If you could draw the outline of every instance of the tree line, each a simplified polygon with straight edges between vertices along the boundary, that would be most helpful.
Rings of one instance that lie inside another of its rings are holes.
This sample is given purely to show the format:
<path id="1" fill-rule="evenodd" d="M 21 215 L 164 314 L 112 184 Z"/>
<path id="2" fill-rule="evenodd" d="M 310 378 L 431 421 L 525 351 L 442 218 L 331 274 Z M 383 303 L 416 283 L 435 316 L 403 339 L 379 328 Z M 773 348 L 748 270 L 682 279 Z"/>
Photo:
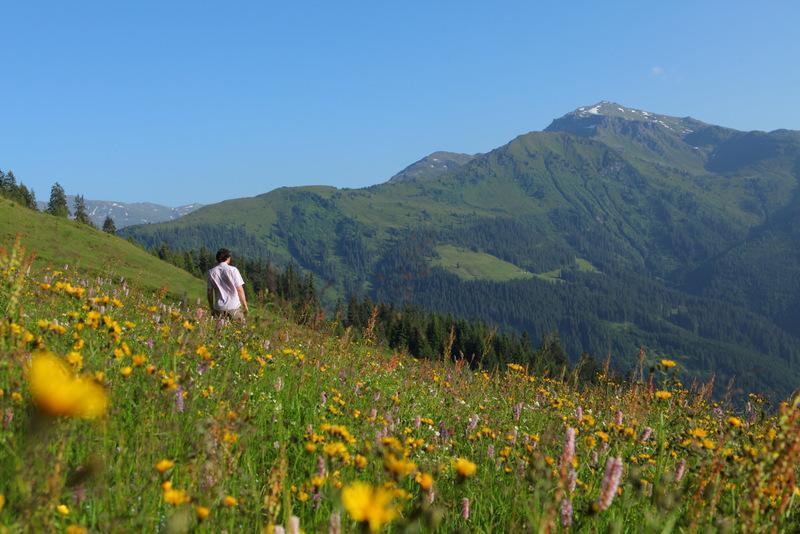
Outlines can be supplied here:
<path id="1" fill-rule="evenodd" d="M 72 216 L 77 222 L 94 227 L 88 213 L 85 199 L 83 195 L 76 195 L 74 203 L 74 216 L 70 211 L 65 189 L 56 181 L 51 188 L 49 200 L 44 212 L 57 217 L 68 218 Z M 18 183 L 13 171 L 4 172 L 0 168 L 0 196 L 13 201 L 29 209 L 39 211 L 34 190 L 22 183 Z M 107 216 L 102 227 L 103 232 L 116 234 L 116 227 L 112 218 Z"/>

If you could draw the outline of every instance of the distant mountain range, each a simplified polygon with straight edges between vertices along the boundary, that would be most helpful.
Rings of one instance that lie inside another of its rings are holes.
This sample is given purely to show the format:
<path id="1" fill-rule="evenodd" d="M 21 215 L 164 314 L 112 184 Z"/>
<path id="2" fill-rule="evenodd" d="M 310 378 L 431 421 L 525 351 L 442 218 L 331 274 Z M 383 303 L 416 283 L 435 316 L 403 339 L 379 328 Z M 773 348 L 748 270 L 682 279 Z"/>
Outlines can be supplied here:
<path id="1" fill-rule="evenodd" d="M 149 202 L 129 203 L 113 201 L 97 200 L 87 200 L 86 205 L 90 218 L 96 226 L 101 227 L 107 216 L 111 216 L 118 229 L 133 225 L 171 221 L 202 207 L 202 204 L 191 204 L 174 208 Z M 75 196 L 69 194 L 67 198 L 71 212 L 74 216 L 75 206 Z M 41 210 L 46 209 L 48 203 L 39 201 L 38 205 Z"/>
<path id="2" fill-rule="evenodd" d="M 666 116 L 605 101 L 579 108 L 553 121 L 545 130 L 526 133 L 493 150 L 476 156 L 437 152 L 409 166 L 385 183 L 362 189 L 338 189 L 326 186 L 281 188 L 262 195 L 205 206 L 175 221 L 128 228 L 124 233 L 151 247 L 164 243 L 176 249 L 227 246 L 247 256 L 260 256 L 280 263 L 293 262 L 316 275 L 329 303 L 352 294 L 368 294 L 378 300 L 412 303 L 529 332 L 533 340 L 556 329 L 573 358 L 585 351 L 601 359 L 610 353 L 619 370 L 633 368 L 641 346 L 651 354 L 677 358 L 695 379 L 714 377 L 720 390 L 735 376 L 736 387 L 784 395 L 800 384 L 800 131 L 743 132 L 684 117 Z"/>

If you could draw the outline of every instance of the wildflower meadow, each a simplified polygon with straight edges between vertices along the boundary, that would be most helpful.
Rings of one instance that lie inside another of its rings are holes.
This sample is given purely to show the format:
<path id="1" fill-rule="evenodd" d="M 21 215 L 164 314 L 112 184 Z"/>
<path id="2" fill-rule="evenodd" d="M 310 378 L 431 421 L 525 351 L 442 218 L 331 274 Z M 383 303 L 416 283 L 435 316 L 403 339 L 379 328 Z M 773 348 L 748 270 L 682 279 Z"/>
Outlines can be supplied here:
<path id="1" fill-rule="evenodd" d="M 111 273 L 100 276 L 67 266 L 35 267 L 19 242 L 0 254 L 0 530 L 11 532 L 330 532 L 797 532 L 800 528 L 797 477 L 800 460 L 800 411 L 797 398 L 773 404 L 754 394 L 738 405 L 713 400 L 709 384 L 683 385 L 677 359 L 651 359 L 643 351 L 638 371 L 626 381 L 609 378 L 607 371 L 593 384 L 581 382 L 576 371 L 541 377 L 514 363 L 499 369 L 472 369 L 462 359 L 414 358 L 344 334 L 336 337 L 324 322 L 316 329 L 301 327 L 275 311 L 255 310 L 244 324 L 213 319 L 199 302 L 141 289 Z"/>

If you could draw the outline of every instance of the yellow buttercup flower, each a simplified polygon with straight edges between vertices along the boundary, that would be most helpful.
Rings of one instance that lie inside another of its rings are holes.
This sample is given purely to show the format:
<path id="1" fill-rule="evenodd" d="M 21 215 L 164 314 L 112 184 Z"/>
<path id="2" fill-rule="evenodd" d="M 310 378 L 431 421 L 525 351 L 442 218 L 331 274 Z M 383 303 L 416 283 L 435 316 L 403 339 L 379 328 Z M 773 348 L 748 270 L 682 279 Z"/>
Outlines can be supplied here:
<path id="1" fill-rule="evenodd" d="M 743 423 L 743 421 L 739 418 L 734 416 L 730 416 L 727 420 L 728 424 L 733 427 L 738 428 L 742 427 Z"/>
<path id="2" fill-rule="evenodd" d="M 373 488 L 370 484 L 360 481 L 356 481 L 344 488 L 342 492 L 342 504 L 354 521 L 368 525 L 371 532 L 377 532 L 386 524 L 392 521 L 398 514 L 397 508 L 393 503 L 393 496 L 392 492 L 381 487 Z"/>
<path id="3" fill-rule="evenodd" d="M 108 405 L 108 400 L 105 390 L 88 377 L 73 375 L 61 359 L 48 352 L 41 352 L 33 356 L 28 378 L 31 393 L 35 403 L 44 413 L 53 416 L 62 416 L 86 418 L 90 419 L 105 415 Z"/>
<path id="4" fill-rule="evenodd" d="M 56 510 L 62 515 L 67 515 L 71 512 L 70 511 L 67 505 L 63 504 L 61 504 L 56 507 Z"/>
<path id="5" fill-rule="evenodd" d="M 238 505 L 238 500 L 232 496 L 228 495 L 223 498 L 223 502 L 224 506 L 229 507 L 234 507 Z"/>
<path id="6" fill-rule="evenodd" d="M 671 392 L 663 390 L 658 390 L 660 391 L 656 391 L 655 395 L 657 399 L 664 400 L 671 398 L 672 394 Z"/>
<path id="7" fill-rule="evenodd" d="M 660 362 L 663 367 L 667 368 L 671 368 L 676 366 L 677 364 L 674 360 L 666 359 L 662 359 Z"/>
<path id="8" fill-rule="evenodd" d="M 196 506 L 195 510 L 197 519 L 200 521 L 206 520 L 210 513 L 210 509 L 206 507 L 202 506 Z"/>

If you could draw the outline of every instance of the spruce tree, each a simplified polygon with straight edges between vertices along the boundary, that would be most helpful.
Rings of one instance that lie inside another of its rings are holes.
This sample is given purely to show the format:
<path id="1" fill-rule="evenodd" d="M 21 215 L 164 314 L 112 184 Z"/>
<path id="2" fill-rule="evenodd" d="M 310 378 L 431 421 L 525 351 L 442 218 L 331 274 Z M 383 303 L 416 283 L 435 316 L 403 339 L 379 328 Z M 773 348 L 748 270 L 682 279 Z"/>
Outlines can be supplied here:
<path id="1" fill-rule="evenodd" d="M 52 215 L 60 217 L 68 217 L 70 213 L 65 192 L 62 186 L 57 182 L 52 186 L 51 191 L 50 198 L 46 212 Z"/>
<path id="2" fill-rule="evenodd" d="M 108 214 L 104 221 L 102 229 L 105 232 L 116 236 L 116 227 L 114 221 Z"/>
<path id="3" fill-rule="evenodd" d="M 23 183 L 19 187 L 20 195 L 23 203 L 27 208 L 38 211 L 38 208 L 34 191 L 35 190 L 27 188 Z"/>
<path id="4" fill-rule="evenodd" d="M 83 195 L 76 195 L 74 204 L 75 214 L 75 220 L 81 223 L 86 225 L 93 226 L 87 210 L 85 200 Z"/>

